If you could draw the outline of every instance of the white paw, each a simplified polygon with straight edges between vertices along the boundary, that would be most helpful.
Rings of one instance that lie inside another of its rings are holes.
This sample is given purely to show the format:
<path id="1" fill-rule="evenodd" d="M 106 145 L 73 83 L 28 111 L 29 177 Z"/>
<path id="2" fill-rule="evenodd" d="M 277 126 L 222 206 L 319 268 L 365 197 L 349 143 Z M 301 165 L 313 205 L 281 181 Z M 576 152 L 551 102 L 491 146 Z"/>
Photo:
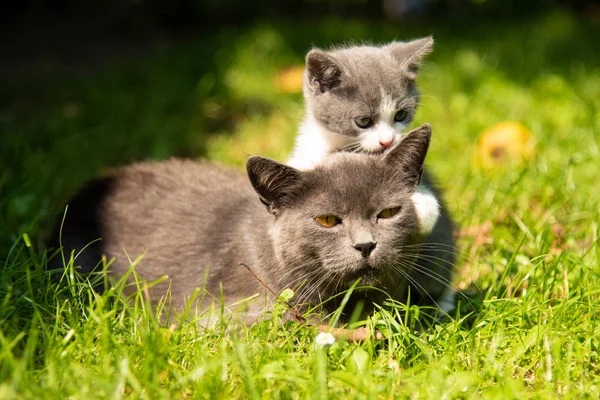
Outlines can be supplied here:
<path id="1" fill-rule="evenodd" d="M 419 223 L 420 231 L 421 235 L 427 235 L 431 233 L 440 215 L 440 206 L 434 194 L 428 189 L 420 185 L 419 185 L 411 197 L 416 211 Z"/>

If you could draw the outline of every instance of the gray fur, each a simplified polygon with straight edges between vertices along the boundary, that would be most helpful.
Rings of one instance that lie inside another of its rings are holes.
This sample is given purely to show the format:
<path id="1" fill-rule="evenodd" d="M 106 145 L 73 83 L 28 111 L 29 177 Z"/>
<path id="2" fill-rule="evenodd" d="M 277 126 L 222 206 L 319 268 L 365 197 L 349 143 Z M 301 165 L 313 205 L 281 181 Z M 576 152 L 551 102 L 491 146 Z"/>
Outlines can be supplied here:
<path id="1" fill-rule="evenodd" d="M 173 306 L 179 309 L 196 288 L 201 288 L 208 267 L 207 291 L 218 298 L 222 289 L 227 305 L 255 294 L 269 294 L 239 263 L 245 263 L 270 287 L 277 292 L 289 287 L 296 290 L 295 303 L 313 306 L 348 288 L 357 279 L 386 291 L 397 300 L 405 301 L 410 286 L 411 303 L 433 303 L 448 285 L 451 271 L 445 263 L 453 262 L 448 252 L 439 252 L 436 246 L 419 247 L 420 243 L 452 244 L 451 225 L 446 216 L 428 238 L 418 237 L 418 223 L 410 197 L 421 177 L 422 165 L 429 143 L 431 128 L 425 125 L 406 134 L 401 142 L 384 155 L 332 154 L 324 163 L 313 170 L 301 171 L 262 157 L 250 157 L 247 163 L 248 178 L 235 170 L 210 164 L 179 160 L 141 163 L 120 169 L 109 177 L 93 182 L 70 202 L 62 233 L 64 251 L 79 251 L 86 244 L 100 237 L 99 245 L 85 250 L 75 263 L 87 271 L 93 269 L 103 255 L 116 258 L 110 272 L 113 277 L 122 276 L 130 267 L 125 251 L 132 260 L 145 253 L 136 271 L 149 282 L 168 274 L 169 280 L 151 288 L 150 293 L 155 300 L 171 287 Z M 359 299 L 370 305 L 385 300 L 379 291 L 366 291 L 356 294 L 351 303 Z M 332 228 L 321 227 L 314 219 L 321 215 L 335 215 L 343 222 Z M 397 216 L 387 219 L 377 219 L 382 209 L 402 206 Z M 246 318 L 250 323 L 264 306 L 264 302 L 250 309 Z M 357 246 L 367 242 L 377 244 L 367 256 Z M 324 310 L 331 312 L 337 304 L 329 301 Z"/>

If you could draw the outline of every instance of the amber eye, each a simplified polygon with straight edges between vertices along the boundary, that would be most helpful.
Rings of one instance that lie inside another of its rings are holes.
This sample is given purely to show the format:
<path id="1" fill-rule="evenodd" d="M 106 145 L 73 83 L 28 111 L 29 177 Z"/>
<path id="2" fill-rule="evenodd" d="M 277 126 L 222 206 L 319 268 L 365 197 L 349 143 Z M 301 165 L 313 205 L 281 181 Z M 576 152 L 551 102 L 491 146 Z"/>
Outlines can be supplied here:
<path id="1" fill-rule="evenodd" d="M 394 207 L 392 208 L 388 208 L 383 210 L 379 213 L 377 217 L 385 219 L 390 218 L 394 216 L 399 212 L 400 208 L 401 207 Z"/>
<path id="2" fill-rule="evenodd" d="M 370 117 L 359 117 L 354 120 L 356 125 L 362 129 L 365 129 L 371 126 L 372 125 L 372 121 Z"/>
<path id="3" fill-rule="evenodd" d="M 316 222 L 325 227 L 330 228 L 331 228 L 340 223 L 341 223 L 341 219 L 337 217 L 329 215 L 325 215 L 327 216 L 317 216 L 315 219 Z"/>
<path id="4" fill-rule="evenodd" d="M 397 122 L 402 122 L 406 119 L 408 115 L 407 111 L 403 110 L 398 110 L 394 117 L 394 121 Z"/>

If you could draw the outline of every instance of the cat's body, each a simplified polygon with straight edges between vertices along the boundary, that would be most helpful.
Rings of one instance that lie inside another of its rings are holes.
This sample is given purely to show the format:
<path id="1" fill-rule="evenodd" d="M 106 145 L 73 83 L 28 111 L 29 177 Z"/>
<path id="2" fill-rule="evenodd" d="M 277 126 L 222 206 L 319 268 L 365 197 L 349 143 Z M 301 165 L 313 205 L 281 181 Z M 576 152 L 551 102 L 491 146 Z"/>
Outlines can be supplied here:
<path id="1" fill-rule="evenodd" d="M 430 128 L 425 126 L 412 132 L 385 155 L 334 154 L 324 163 L 309 171 L 301 171 L 261 157 L 250 157 L 247 166 L 249 178 L 237 171 L 204 163 L 175 160 L 159 163 L 142 163 L 121 169 L 111 176 L 92 182 L 71 201 L 62 229 L 62 244 L 66 253 L 78 252 L 95 239 L 103 239 L 81 252 L 75 263 L 87 271 L 93 270 L 103 255 L 116 258 L 110 272 L 115 278 L 126 274 L 132 260 L 145 254 L 135 271 L 150 282 L 167 274 L 169 280 L 149 289 L 155 301 L 170 287 L 174 307 L 180 309 L 196 288 L 204 288 L 218 299 L 222 291 L 227 305 L 267 290 L 239 263 L 245 263 L 270 287 L 277 292 L 287 288 L 297 290 L 294 303 L 315 305 L 346 289 L 357 279 L 386 291 L 395 299 L 405 301 L 410 286 L 411 302 L 434 304 L 448 287 L 451 274 L 451 254 L 443 247 L 452 243 L 452 228 L 448 219 L 443 216 L 429 235 L 423 236 L 422 222 L 411 197 L 421 176 L 422 165 L 429 142 Z M 381 303 L 384 299 L 378 291 L 365 291 L 356 295 L 368 304 L 373 302 Z M 246 319 L 251 322 L 264 308 L 264 301 L 249 308 Z M 330 227 L 321 224 L 324 217 L 337 218 L 338 223 Z M 330 312 L 336 303 L 327 303 L 324 310 Z M 437 243 L 423 246 L 419 243 Z"/>
<path id="2" fill-rule="evenodd" d="M 74 249 L 78 251 L 93 240 L 101 238 L 78 256 L 75 262 L 85 272 L 91 271 L 98 263 L 102 255 L 116 258 L 109 271 L 113 277 L 119 277 L 128 272 L 130 265 L 129 259 L 134 260 L 143 254 L 143 258 L 136 270 L 145 280 L 152 282 L 166 275 L 169 279 L 153 287 L 151 291 L 154 302 L 171 286 L 173 306 L 181 310 L 186 297 L 190 297 L 197 288 L 204 289 L 218 298 L 222 288 L 227 297 L 226 304 L 231 304 L 259 293 L 264 293 L 264 288 L 238 263 L 245 262 L 260 276 L 264 276 L 263 268 L 274 269 L 272 245 L 263 245 L 271 222 L 246 177 L 238 171 L 205 163 L 174 159 L 163 163 L 145 162 L 123 168 L 111 175 L 91 182 L 70 201 L 62 231 L 62 243 L 67 255 Z M 258 301 L 250 312 L 255 315 L 262 311 L 265 303 Z M 205 271 L 209 269 L 205 287 Z"/>

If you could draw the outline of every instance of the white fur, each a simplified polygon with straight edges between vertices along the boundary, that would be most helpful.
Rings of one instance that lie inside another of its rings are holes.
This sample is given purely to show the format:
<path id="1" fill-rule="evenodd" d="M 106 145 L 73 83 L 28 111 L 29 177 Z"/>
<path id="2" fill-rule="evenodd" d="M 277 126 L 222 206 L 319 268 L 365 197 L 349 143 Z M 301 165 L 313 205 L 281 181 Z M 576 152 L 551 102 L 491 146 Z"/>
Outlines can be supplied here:
<path id="1" fill-rule="evenodd" d="M 362 135 L 360 137 L 360 143 L 361 147 L 369 152 L 376 153 L 380 152 L 398 142 L 401 137 L 401 132 L 399 132 L 386 122 L 382 122 L 380 121 Z"/>
<path id="2" fill-rule="evenodd" d="M 419 222 L 420 232 L 423 235 L 427 235 L 431 233 L 440 215 L 440 206 L 434 194 L 428 189 L 420 185 L 411 197 L 416 211 Z"/>
<path id="3" fill-rule="evenodd" d="M 294 151 L 291 157 L 287 162 L 288 165 L 301 170 L 308 170 L 313 168 L 324 160 L 328 154 L 332 153 L 338 149 L 351 144 L 357 140 L 355 138 L 330 132 L 319 124 L 312 115 L 307 113 L 306 117 L 300 127 L 300 132 L 296 139 Z"/>

